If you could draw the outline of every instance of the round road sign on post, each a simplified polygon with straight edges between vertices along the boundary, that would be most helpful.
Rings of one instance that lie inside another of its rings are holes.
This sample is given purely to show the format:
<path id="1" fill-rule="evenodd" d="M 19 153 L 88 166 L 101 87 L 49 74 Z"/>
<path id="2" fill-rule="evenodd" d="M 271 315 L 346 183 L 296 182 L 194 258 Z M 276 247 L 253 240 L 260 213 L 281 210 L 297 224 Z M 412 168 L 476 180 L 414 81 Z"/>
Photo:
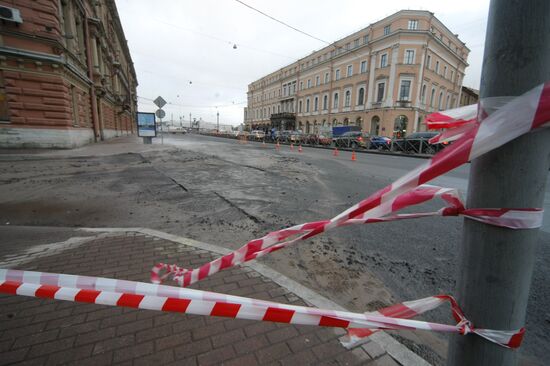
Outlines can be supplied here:
<path id="1" fill-rule="evenodd" d="M 165 117 L 166 115 L 165 111 L 161 109 L 158 109 L 155 113 L 158 118 L 161 119 Z"/>

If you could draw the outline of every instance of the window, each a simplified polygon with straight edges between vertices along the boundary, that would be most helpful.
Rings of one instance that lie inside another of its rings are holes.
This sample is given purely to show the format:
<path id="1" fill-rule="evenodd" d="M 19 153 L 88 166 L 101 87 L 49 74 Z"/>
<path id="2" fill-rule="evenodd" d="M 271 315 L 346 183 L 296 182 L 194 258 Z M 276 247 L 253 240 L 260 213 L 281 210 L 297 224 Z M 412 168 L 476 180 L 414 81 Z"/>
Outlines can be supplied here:
<path id="1" fill-rule="evenodd" d="M 345 44 L 345 49 L 348 50 L 350 49 L 350 43 L 349 42 Z"/>
<path id="2" fill-rule="evenodd" d="M 408 29 L 410 30 L 414 30 L 418 29 L 418 20 L 409 20 L 408 23 Z"/>
<path id="3" fill-rule="evenodd" d="M 287 84 L 283 84 L 283 96 L 287 96 Z"/>
<path id="4" fill-rule="evenodd" d="M 425 103 L 426 91 L 426 85 L 425 83 L 422 87 L 421 94 L 421 102 L 424 103 Z"/>
<path id="5" fill-rule="evenodd" d="M 454 81 L 454 70 L 451 70 L 450 76 L 450 80 L 453 81 Z"/>
<path id="6" fill-rule="evenodd" d="M 359 46 L 359 39 L 355 39 L 354 42 L 354 48 L 360 47 Z"/>
<path id="7" fill-rule="evenodd" d="M 307 88 L 311 88 L 311 79 L 308 79 L 307 82 Z"/>
<path id="8" fill-rule="evenodd" d="M 435 73 L 437 74 L 439 71 L 439 61 L 436 61 L 435 68 Z"/>
<path id="9" fill-rule="evenodd" d="M 438 109 L 441 110 L 442 108 L 443 92 L 442 90 L 439 95 L 438 105 Z"/>
<path id="10" fill-rule="evenodd" d="M 306 112 L 307 114 L 310 110 L 310 100 L 308 97 L 306 100 Z"/>
<path id="11" fill-rule="evenodd" d="M 353 75 L 353 67 L 352 65 L 348 65 L 347 68 L 347 77 L 349 77 Z"/>
<path id="12" fill-rule="evenodd" d="M 335 93 L 334 95 L 333 108 L 336 109 L 338 108 L 339 101 L 339 97 L 338 93 Z"/>
<path id="13" fill-rule="evenodd" d="M 346 107 L 350 107 L 351 95 L 351 93 L 348 89 L 345 93 L 345 99 L 344 106 Z"/>
<path id="14" fill-rule="evenodd" d="M 318 98 L 317 95 L 314 99 L 314 111 L 318 111 Z"/>
<path id="15" fill-rule="evenodd" d="M 404 64 L 413 64 L 414 62 L 415 51 L 413 50 L 405 50 Z"/>
<path id="16" fill-rule="evenodd" d="M 329 83 L 329 73 L 327 73 L 329 72 L 325 73 L 324 83 L 326 84 Z"/>
<path id="17" fill-rule="evenodd" d="M 384 35 L 389 35 L 391 31 L 391 25 L 388 25 L 384 27 Z"/>
<path id="18" fill-rule="evenodd" d="M 381 102 L 384 100 L 385 84 L 384 82 L 380 82 L 382 83 L 378 83 L 377 92 L 377 102 Z"/>
<path id="19" fill-rule="evenodd" d="M 434 103 L 435 94 L 435 90 L 436 89 L 432 88 L 430 102 L 430 107 L 433 107 Z"/>
<path id="20" fill-rule="evenodd" d="M 362 61 L 360 64 L 360 72 L 363 73 L 367 72 L 367 61 Z"/>
<path id="21" fill-rule="evenodd" d="M 300 100 L 298 106 L 299 106 L 298 108 L 298 112 L 301 113 L 302 111 L 302 100 Z"/>
<path id="22" fill-rule="evenodd" d="M 364 103 L 364 95 L 365 89 L 361 87 L 360 89 L 359 87 L 358 96 L 357 105 L 363 105 Z"/>
<path id="23" fill-rule="evenodd" d="M 7 99 L 4 79 L 2 73 L 0 73 L 0 121 L 9 121 L 10 119 Z"/>
<path id="24" fill-rule="evenodd" d="M 323 110 L 327 110 L 328 104 L 328 95 L 324 95 L 323 100 Z"/>
<path id="25" fill-rule="evenodd" d="M 410 100 L 410 96 L 411 80 L 402 80 L 401 82 L 400 91 L 400 95 L 399 100 L 404 101 L 408 101 Z"/>
<path id="26" fill-rule="evenodd" d="M 427 58 L 426 64 L 426 68 L 430 69 L 431 67 L 431 55 L 428 55 Z"/>
<path id="27" fill-rule="evenodd" d="M 363 43 L 366 44 L 368 43 L 368 39 L 369 39 L 368 35 L 364 35 L 363 38 Z"/>
<path id="28" fill-rule="evenodd" d="M 381 57 L 380 63 L 380 67 L 382 68 L 387 66 L 387 54 L 382 54 Z"/>
<path id="29" fill-rule="evenodd" d="M 450 107 L 450 95 L 447 95 L 446 105 L 446 109 L 449 109 Z"/>
<path id="30" fill-rule="evenodd" d="M 447 67 L 445 64 L 444 68 L 444 72 L 443 75 L 445 79 L 447 76 Z"/>
<path id="31" fill-rule="evenodd" d="M 300 85 L 300 90 L 303 90 L 303 83 L 301 80 Z"/>
<path id="32" fill-rule="evenodd" d="M 316 79 L 315 84 L 317 86 L 321 85 L 320 84 L 320 76 L 316 76 L 315 81 Z"/>
<path id="33" fill-rule="evenodd" d="M 335 73 L 335 80 L 339 80 L 340 78 L 340 69 L 337 69 Z"/>

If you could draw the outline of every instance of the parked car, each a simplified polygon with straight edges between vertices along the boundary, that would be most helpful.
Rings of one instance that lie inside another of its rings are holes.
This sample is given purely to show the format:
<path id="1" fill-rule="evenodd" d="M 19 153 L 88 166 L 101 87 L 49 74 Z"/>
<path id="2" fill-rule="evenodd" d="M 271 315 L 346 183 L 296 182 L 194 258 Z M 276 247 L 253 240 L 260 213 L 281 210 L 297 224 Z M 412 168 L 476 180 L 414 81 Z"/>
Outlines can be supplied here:
<path id="1" fill-rule="evenodd" d="M 371 136 L 370 139 L 369 149 L 386 150 L 390 150 L 391 146 L 391 139 L 387 137 L 383 136 Z"/>
<path id="2" fill-rule="evenodd" d="M 326 135 L 321 134 L 319 135 L 318 136 L 318 144 L 326 146 L 331 145 L 332 141 L 332 139 L 331 137 Z"/>
<path id="3" fill-rule="evenodd" d="M 399 151 L 407 153 L 414 153 L 433 154 L 443 149 L 445 145 L 440 143 L 432 144 L 429 143 L 429 140 L 439 134 L 438 132 L 416 132 L 402 139 L 397 139 L 393 141 L 392 147 L 392 151 Z"/>
<path id="4" fill-rule="evenodd" d="M 250 139 L 259 140 L 263 140 L 265 137 L 265 132 L 261 130 L 252 130 L 249 136 Z"/>
<path id="5" fill-rule="evenodd" d="M 290 135 L 289 136 L 289 141 L 292 143 L 302 143 L 302 142 L 305 138 L 305 134 L 301 131 L 297 130 L 299 131 L 291 131 Z"/>
<path id="6" fill-rule="evenodd" d="M 332 142 L 333 146 L 337 147 L 354 148 L 352 149 L 361 148 L 367 148 L 369 144 L 370 137 L 368 133 L 366 133 L 359 131 L 347 131 L 340 135 L 332 138 Z"/>
<path id="7" fill-rule="evenodd" d="M 243 138 L 247 139 L 250 134 L 248 131 L 238 131 L 237 136 L 237 138 Z"/>
<path id="8" fill-rule="evenodd" d="M 280 131 L 276 131 L 275 134 L 275 140 L 281 142 L 288 142 L 289 140 L 290 134 L 294 131 L 287 130 L 284 130 Z"/>

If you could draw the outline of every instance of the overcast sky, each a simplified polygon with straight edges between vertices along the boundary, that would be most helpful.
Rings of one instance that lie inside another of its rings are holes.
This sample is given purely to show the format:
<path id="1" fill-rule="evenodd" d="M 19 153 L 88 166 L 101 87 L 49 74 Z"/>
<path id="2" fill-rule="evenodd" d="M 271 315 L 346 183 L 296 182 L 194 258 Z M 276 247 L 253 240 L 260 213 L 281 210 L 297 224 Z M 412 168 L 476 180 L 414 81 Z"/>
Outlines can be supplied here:
<path id="1" fill-rule="evenodd" d="M 243 109 L 246 105 L 247 84 L 325 46 L 322 42 L 310 38 L 269 19 L 233 0 L 116 0 L 117 5 L 138 78 L 139 111 L 153 112 L 157 109 L 149 100 L 161 95 L 169 104 L 162 109 L 176 120 L 183 115 L 186 122 L 192 112 L 192 117 L 214 122 L 218 110 L 221 124 L 237 125 L 243 122 Z M 329 1 L 309 0 L 242 0 L 248 4 L 324 41 L 333 42 L 402 9 L 430 10 L 471 49 L 463 85 L 478 89 L 484 46 L 489 0 L 463 0 L 459 2 L 440 0 L 392 0 L 380 1 L 350 0 Z"/>

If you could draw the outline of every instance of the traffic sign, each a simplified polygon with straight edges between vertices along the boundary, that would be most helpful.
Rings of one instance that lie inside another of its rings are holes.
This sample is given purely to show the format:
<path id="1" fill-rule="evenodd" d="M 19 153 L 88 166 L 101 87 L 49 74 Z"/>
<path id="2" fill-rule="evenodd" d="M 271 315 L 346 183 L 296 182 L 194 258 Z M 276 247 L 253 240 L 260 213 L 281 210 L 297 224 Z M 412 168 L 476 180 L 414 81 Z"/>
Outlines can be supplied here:
<path id="1" fill-rule="evenodd" d="M 156 114 L 156 116 L 160 119 L 164 118 L 166 115 L 165 111 L 161 109 L 158 109 L 155 114 Z"/>
<path id="2" fill-rule="evenodd" d="M 154 104 L 160 108 L 162 108 L 167 102 L 160 96 L 159 96 L 154 100 Z M 163 117 L 158 117 L 161 118 Z"/>

